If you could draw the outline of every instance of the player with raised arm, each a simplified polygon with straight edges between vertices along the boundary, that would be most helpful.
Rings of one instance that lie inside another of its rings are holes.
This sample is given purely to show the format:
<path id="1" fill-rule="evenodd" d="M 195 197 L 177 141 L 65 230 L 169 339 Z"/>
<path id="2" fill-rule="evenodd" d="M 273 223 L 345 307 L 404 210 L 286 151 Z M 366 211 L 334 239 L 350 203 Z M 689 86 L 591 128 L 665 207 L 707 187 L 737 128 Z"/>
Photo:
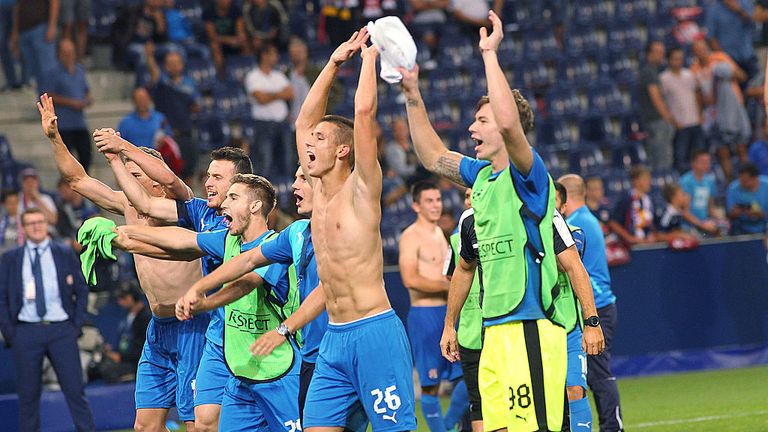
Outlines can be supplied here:
<path id="1" fill-rule="evenodd" d="M 469 129 L 476 144 L 477 160 L 447 150 L 431 125 L 418 88 L 418 70 L 401 70 L 410 128 L 416 152 L 425 167 L 456 182 L 473 188 L 472 196 L 481 261 L 483 265 L 483 322 L 485 329 L 484 344 L 480 361 L 479 384 L 483 401 L 483 417 L 485 430 L 561 430 L 564 426 L 565 411 L 566 327 L 575 317 L 571 293 L 558 289 L 553 237 L 554 197 L 553 183 L 540 157 L 531 148 L 524 133 L 533 127 L 533 114 L 523 97 L 510 89 L 497 58 L 496 51 L 503 36 L 502 23 L 494 12 L 489 12 L 493 30 L 489 35 L 486 28 L 480 29 L 480 44 L 488 85 L 488 97 L 481 100 L 473 123 Z M 573 282 L 573 288 L 582 305 L 586 317 L 597 317 L 591 287 L 581 279 Z M 603 336 L 598 326 L 585 329 L 583 343 L 588 353 L 597 354 L 603 350 Z M 457 358 L 454 344 L 449 354 Z"/>
<path id="2" fill-rule="evenodd" d="M 271 264 L 247 275 L 234 285 L 229 284 L 198 304 L 199 313 L 224 307 L 224 328 L 222 336 L 225 365 L 230 372 L 222 402 L 220 430 L 279 430 L 292 431 L 299 428 L 298 395 L 299 354 L 292 344 L 283 344 L 266 355 L 253 356 L 248 349 L 259 337 L 277 326 L 298 307 L 298 295 L 295 284 L 289 283 L 289 274 L 293 276 L 293 269 L 284 264 Z M 250 174 L 236 174 L 232 180 L 232 184 L 220 209 L 229 227 L 225 230 L 198 233 L 179 227 L 149 227 L 127 226 L 117 228 L 120 235 L 112 243 L 134 253 L 150 253 L 157 248 L 172 256 L 210 256 L 223 261 L 273 240 L 277 234 L 267 228 L 267 216 L 275 205 L 275 192 L 271 184 L 262 177 Z"/>
<path id="3" fill-rule="evenodd" d="M 453 430 L 468 405 L 466 387 L 460 379 L 462 375 L 460 364 L 447 361 L 440 353 L 439 343 L 446 311 L 446 303 L 449 280 L 441 274 L 448 243 L 437 223 L 442 213 L 442 203 L 440 191 L 435 184 L 423 181 L 413 185 L 411 191 L 413 202 L 412 206 L 417 215 L 416 221 L 404 230 L 399 240 L 399 267 L 402 280 L 409 293 L 411 305 L 407 321 L 407 329 L 422 392 L 421 400 L 422 412 L 431 432 Z M 452 407 L 444 418 L 438 395 L 439 386 L 442 379 L 457 382 L 452 398 Z"/>
<path id="4" fill-rule="evenodd" d="M 127 180 L 121 185 L 127 198 L 140 214 L 198 232 L 208 232 L 226 228 L 225 219 L 221 214 L 221 206 L 235 174 L 252 174 L 252 167 L 250 159 L 242 150 L 230 147 L 223 147 L 212 151 L 205 186 L 207 194 L 206 199 L 194 198 L 183 200 L 174 200 L 148 194 Z M 222 339 L 223 331 L 223 312 L 221 308 L 212 312 L 202 358 L 197 372 L 194 401 L 196 429 L 200 431 L 214 431 L 218 429 L 220 409 L 225 387 L 230 375 L 225 364 Z M 106 154 L 123 150 L 124 146 L 120 137 L 107 131 L 102 131 L 95 134 L 99 149 Z M 207 274 L 220 265 L 222 261 L 212 256 L 205 256 L 202 260 L 203 275 Z M 116 174 L 121 172 L 120 167 L 112 164 Z M 126 178 L 118 175 L 118 181 Z"/>
<path id="5" fill-rule="evenodd" d="M 380 233 L 382 172 L 377 160 L 374 123 L 377 103 L 375 66 L 376 50 L 368 47 L 362 51 L 363 63 L 355 101 L 355 121 L 325 114 L 328 95 L 339 67 L 364 45 L 368 37 L 364 28 L 337 48 L 310 90 L 296 122 L 297 148 L 303 171 L 313 177 L 313 209 L 311 228 L 318 269 L 330 322 L 322 342 L 304 413 L 305 431 L 335 431 L 343 429 L 356 404 L 361 403 L 374 430 L 415 430 L 411 351 L 402 324 L 391 308 L 383 284 L 383 255 Z M 247 263 L 264 259 L 255 251 L 236 258 L 199 282 L 198 287 L 225 282 L 252 269 Z M 386 341 L 387 357 L 380 355 L 382 341 Z"/>
<path id="6" fill-rule="evenodd" d="M 164 430 L 169 408 L 176 405 L 180 419 L 186 423 L 188 430 L 194 430 L 194 419 L 193 406 L 195 374 L 200 360 L 208 318 L 203 316 L 189 322 L 180 322 L 175 318 L 174 305 L 190 286 L 201 277 L 199 262 L 161 263 L 155 259 L 137 256 L 134 262 L 141 287 L 148 300 L 153 316 L 137 371 L 135 429 L 155 431 Z M 76 159 L 70 154 L 59 133 L 53 99 L 44 94 L 37 105 L 41 116 L 42 128 L 51 143 L 57 167 L 62 177 L 73 190 L 109 212 L 124 216 L 128 223 L 140 225 L 162 225 L 161 221 L 144 217 L 137 212 L 122 192 L 115 191 L 100 181 L 88 175 Z M 149 177 L 137 164 L 129 161 L 123 168 L 128 170 L 146 193 L 159 197 L 164 195 L 163 188 Z M 111 164 L 124 164 L 116 155 L 106 155 Z M 147 149 L 143 151 L 162 161 L 159 155 Z"/>

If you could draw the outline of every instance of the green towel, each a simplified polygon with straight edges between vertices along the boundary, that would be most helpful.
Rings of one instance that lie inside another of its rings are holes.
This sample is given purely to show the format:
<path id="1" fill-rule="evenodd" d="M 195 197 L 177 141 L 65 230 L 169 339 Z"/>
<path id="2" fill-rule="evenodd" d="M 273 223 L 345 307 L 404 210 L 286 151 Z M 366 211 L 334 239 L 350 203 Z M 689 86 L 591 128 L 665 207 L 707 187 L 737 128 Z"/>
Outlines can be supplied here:
<path id="1" fill-rule="evenodd" d="M 85 221 L 78 232 L 77 240 L 84 247 L 80 257 L 81 261 L 81 268 L 87 283 L 92 286 L 95 286 L 97 282 L 94 267 L 97 258 L 101 258 L 116 261 L 116 257 L 112 251 L 112 241 L 117 235 L 114 231 L 116 224 L 111 220 L 101 217 L 93 217 Z"/>

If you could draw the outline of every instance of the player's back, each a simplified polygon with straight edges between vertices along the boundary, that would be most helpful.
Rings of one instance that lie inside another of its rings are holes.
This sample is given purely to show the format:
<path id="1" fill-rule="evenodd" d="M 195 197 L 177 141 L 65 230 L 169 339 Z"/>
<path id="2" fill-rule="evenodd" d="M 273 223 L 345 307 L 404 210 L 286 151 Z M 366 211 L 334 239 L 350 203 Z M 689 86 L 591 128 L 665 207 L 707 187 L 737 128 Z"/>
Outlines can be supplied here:
<path id="1" fill-rule="evenodd" d="M 136 270 L 140 285 L 148 300 L 153 315 L 163 318 L 175 316 L 175 304 L 187 291 L 192 285 L 202 277 L 201 268 L 201 263 L 199 259 L 190 262 L 182 261 L 171 261 L 152 258 L 135 254 L 134 261 Z M 126 223 L 145 226 L 154 224 L 148 219 L 139 216 L 133 207 L 127 207 L 125 213 Z"/>
<path id="2" fill-rule="evenodd" d="M 334 322 L 347 322 L 389 309 L 390 305 L 384 288 L 383 275 L 383 255 L 380 231 L 381 211 L 379 202 L 371 203 L 365 195 L 359 191 L 361 182 L 354 171 L 346 180 L 338 192 L 332 195 L 324 192 L 322 181 L 317 179 L 314 194 L 314 206 L 312 218 L 312 235 L 317 262 L 318 271 L 327 299 L 327 308 L 330 320 Z"/>

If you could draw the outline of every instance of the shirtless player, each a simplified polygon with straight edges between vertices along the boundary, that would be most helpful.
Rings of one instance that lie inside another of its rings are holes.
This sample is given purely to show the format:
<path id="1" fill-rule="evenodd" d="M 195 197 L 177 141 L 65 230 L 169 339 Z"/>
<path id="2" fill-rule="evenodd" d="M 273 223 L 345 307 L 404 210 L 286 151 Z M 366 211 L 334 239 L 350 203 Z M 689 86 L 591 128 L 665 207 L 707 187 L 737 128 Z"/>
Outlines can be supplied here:
<path id="1" fill-rule="evenodd" d="M 147 332 L 147 337 L 137 371 L 136 394 L 136 417 L 134 429 L 144 431 L 164 431 L 169 407 L 176 405 L 181 420 L 185 422 L 188 430 L 194 430 L 193 402 L 195 377 L 205 341 L 205 330 L 208 324 L 208 318 L 205 314 L 190 321 L 181 322 L 175 318 L 174 305 L 190 285 L 201 278 L 200 261 L 173 263 L 140 256 L 135 256 L 135 265 L 140 284 L 149 302 L 153 317 Z M 44 93 L 38 104 L 43 130 L 51 143 L 58 170 L 73 190 L 109 212 L 125 216 L 126 223 L 140 225 L 160 225 L 158 221 L 140 216 L 130 204 L 122 192 L 115 191 L 103 183 L 89 176 L 80 164 L 69 152 L 59 133 L 53 100 Z M 154 181 L 135 162 L 127 161 L 124 168 L 131 173 L 147 192 L 155 196 L 165 196 L 171 188 L 164 188 Z M 108 159 L 111 165 L 124 163 L 115 155 L 109 155 Z M 161 160 L 159 154 L 145 151 L 151 155 Z M 178 196 L 185 200 L 189 196 Z"/>
<path id="2" fill-rule="evenodd" d="M 362 404 L 374 430 L 392 431 L 415 430 L 415 425 L 411 353 L 404 328 L 392 309 L 384 289 L 382 244 L 380 235 L 382 172 L 377 160 L 374 127 L 377 102 L 375 60 L 378 54 L 374 48 L 364 48 L 360 80 L 355 99 L 355 121 L 325 114 L 328 95 L 339 67 L 364 45 L 368 37 L 366 29 L 362 29 L 336 50 L 310 90 L 296 122 L 297 146 L 302 169 L 312 177 L 314 206 L 311 226 L 319 276 L 323 286 L 329 318 L 329 328 L 322 342 L 304 413 L 304 429 L 310 432 L 341 431 L 356 402 Z M 237 262 L 246 261 L 253 250 L 236 257 L 195 286 L 204 286 L 207 278 L 213 280 L 224 267 L 237 268 Z"/>
<path id="3" fill-rule="evenodd" d="M 425 420 L 431 432 L 451 431 L 468 406 L 468 396 L 463 381 L 458 382 L 453 394 L 451 406 L 444 419 L 438 393 L 441 380 L 458 381 L 462 376 L 462 371 L 459 363 L 452 363 L 442 357 L 439 347 L 442 330 L 441 322 L 445 321 L 447 292 L 449 287 L 448 279 L 442 274 L 445 252 L 448 248 L 448 243 L 437 224 L 443 209 L 440 191 L 435 184 L 423 181 L 412 185 L 412 206 L 417 215 L 417 220 L 403 231 L 399 244 L 399 267 L 403 283 L 409 291 L 411 306 L 408 316 L 408 333 L 422 391 L 421 404 Z"/>

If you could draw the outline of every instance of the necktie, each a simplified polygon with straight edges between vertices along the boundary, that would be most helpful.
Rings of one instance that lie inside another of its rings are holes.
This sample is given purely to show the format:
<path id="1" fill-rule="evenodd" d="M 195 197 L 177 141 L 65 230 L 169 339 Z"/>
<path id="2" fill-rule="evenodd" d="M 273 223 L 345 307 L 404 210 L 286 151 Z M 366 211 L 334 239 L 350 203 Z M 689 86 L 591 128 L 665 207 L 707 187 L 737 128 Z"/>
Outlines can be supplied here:
<path id="1" fill-rule="evenodd" d="M 37 312 L 41 320 L 45 316 L 47 311 L 45 297 L 40 258 L 40 252 L 39 248 L 34 248 L 35 254 L 32 264 L 32 270 L 35 283 L 35 300 Z"/>

